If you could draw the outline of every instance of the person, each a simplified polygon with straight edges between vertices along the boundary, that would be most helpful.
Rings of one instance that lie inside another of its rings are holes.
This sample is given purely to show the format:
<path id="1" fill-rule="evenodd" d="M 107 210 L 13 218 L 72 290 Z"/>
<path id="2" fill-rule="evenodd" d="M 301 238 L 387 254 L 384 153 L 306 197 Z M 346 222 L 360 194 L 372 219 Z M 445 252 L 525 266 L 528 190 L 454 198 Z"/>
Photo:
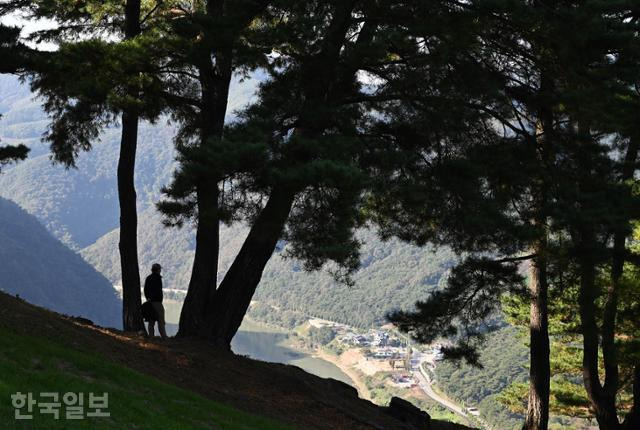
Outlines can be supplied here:
<path id="1" fill-rule="evenodd" d="M 146 300 L 150 302 L 154 309 L 157 317 L 158 327 L 160 334 L 163 339 L 167 337 L 165 329 L 165 311 L 162 303 L 163 299 L 161 269 L 162 271 L 161 265 L 155 262 L 152 266 L 150 275 L 146 278 L 144 286 L 144 293 Z M 150 320 L 148 324 L 148 330 L 149 336 L 153 337 L 155 334 L 155 320 Z"/>

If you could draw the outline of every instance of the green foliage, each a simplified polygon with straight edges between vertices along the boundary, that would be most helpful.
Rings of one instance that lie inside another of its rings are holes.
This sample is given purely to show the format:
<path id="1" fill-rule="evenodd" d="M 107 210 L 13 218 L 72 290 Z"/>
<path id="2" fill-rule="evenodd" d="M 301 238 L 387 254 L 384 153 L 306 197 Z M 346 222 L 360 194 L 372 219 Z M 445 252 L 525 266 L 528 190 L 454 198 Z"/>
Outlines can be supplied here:
<path id="1" fill-rule="evenodd" d="M 551 339 L 551 367 L 552 371 L 550 407 L 553 413 L 570 417 L 587 418 L 591 416 L 589 400 L 582 384 L 582 360 L 583 352 L 580 322 L 578 302 L 579 284 L 556 285 L 550 291 L 549 314 L 549 323 Z M 616 337 L 616 346 L 620 352 L 618 356 L 619 371 L 623 380 L 630 382 L 640 349 L 638 347 L 638 296 L 638 270 L 636 266 L 627 263 L 624 270 L 619 292 L 619 304 Z M 505 295 L 502 300 L 504 313 L 510 323 L 523 329 L 527 327 L 529 308 L 526 298 L 513 295 Z M 499 400 L 514 411 L 522 412 L 526 396 L 526 386 L 516 383 L 501 394 Z M 606 301 L 606 287 L 609 282 L 608 269 L 604 268 L 598 279 L 600 293 L 596 300 L 598 324 L 602 324 L 603 311 Z M 618 412 L 621 416 L 627 411 L 632 399 L 632 384 L 628 382 L 618 386 Z M 599 366 L 603 366 L 603 356 L 599 354 Z"/>
<path id="2" fill-rule="evenodd" d="M 277 308 L 271 305 L 261 302 L 257 302 L 251 306 L 248 315 L 253 319 L 271 325 L 292 329 L 307 321 L 308 319 L 304 314 L 288 309 Z"/>
<path id="3" fill-rule="evenodd" d="M 20 160 L 24 160 L 27 156 L 29 149 L 25 145 L 11 146 L 7 145 L 5 146 L 0 146 L 0 166 Z"/>
<path id="4" fill-rule="evenodd" d="M 0 54 L 3 60 L 0 66 L 0 73 L 9 73 L 14 74 L 23 72 L 28 63 L 27 58 L 31 51 L 20 39 L 20 28 L 8 26 L 4 24 L 0 24 Z M 0 18 L 4 17 L 3 6 L 0 6 Z"/>
<path id="5" fill-rule="evenodd" d="M 504 394 L 503 390 L 513 384 L 524 384 L 527 379 L 527 371 L 525 364 L 528 359 L 528 350 L 522 346 L 520 337 L 516 328 L 506 327 L 499 330 L 489 333 L 486 341 L 479 351 L 479 358 L 482 368 L 475 367 L 465 364 L 457 365 L 452 362 L 439 362 L 436 368 L 436 385 L 444 391 L 448 396 L 469 407 L 474 406 L 480 410 L 482 418 L 497 429 L 516 429 L 521 427 L 522 415 L 522 409 L 518 409 L 518 414 L 510 413 L 498 400 L 504 396 L 512 400 L 511 394 Z M 522 398 L 517 396 L 518 401 Z"/>
<path id="6" fill-rule="evenodd" d="M 391 313 L 388 318 L 404 332 L 410 332 L 413 337 L 420 342 L 428 344 L 440 337 L 459 337 L 457 346 L 443 348 L 443 353 L 451 359 L 465 359 L 470 365 L 479 365 L 479 357 L 473 347 L 483 336 L 486 327 L 477 325 L 477 321 L 483 321 L 496 314 L 499 302 L 498 298 L 502 291 L 519 287 L 523 281 L 516 264 L 506 264 L 485 258 L 468 258 L 453 269 L 447 280 L 447 289 L 432 292 L 426 301 L 417 301 L 417 311 Z M 459 333 L 456 326 L 463 326 Z"/>
<path id="7" fill-rule="evenodd" d="M 281 311 L 285 309 L 297 311 L 308 317 L 319 317 L 363 328 L 383 325 L 385 313 L 401 308 L 405 309 L 428 292 L 436 289 L 443 281 L 452 261 L 453 255 L 447 249 L 435 250 L 426 250 L 402 244 L 398 240 L 380 241 L 373 231 L 363 230 L 358 233 L 358 239 L 364 243 L 361 250 L 362 266 L 353 276 L 354 286 L 348 286 L 335 282 L 330 275 L 322 272 L 305 273 L 300 262 L 276 254 L 270 261 L 265 270 L 261 283 L 256 292 L 255 299 L 277 306 Z"/>
<path id="8" fill-rule="evenodd" d="M 329 327 L 325 327 L 317 328 L 312 326 L 309 331 L 309 338 L 314 344 L 321 345 L 326 345 L 330 343 L 334 339 L 336 335 L 335 331 Z"/>
<path id="9" fill-rule="evenodd" d="M 15 73 L 20 71 L 24 65 L 24 56 L 28 50 L 26 47 L 19 42 L 20 29 L 0 24 L 0 55 L 3 59 L 0 68 L 0 73 Z M 26 158 L 29 150 L 25 145 L 8 145 L 0 146 L 0 167 Z M 0 17 L 4 16 L 0 12 Z"/>
<path id="10" fill-rule="evenodd" d="M 324 350 L 336 356 L 339 356 L 348 349 L 348 347 L 340 342 L 334 341 L 326 345 L 325 344 Z"/>

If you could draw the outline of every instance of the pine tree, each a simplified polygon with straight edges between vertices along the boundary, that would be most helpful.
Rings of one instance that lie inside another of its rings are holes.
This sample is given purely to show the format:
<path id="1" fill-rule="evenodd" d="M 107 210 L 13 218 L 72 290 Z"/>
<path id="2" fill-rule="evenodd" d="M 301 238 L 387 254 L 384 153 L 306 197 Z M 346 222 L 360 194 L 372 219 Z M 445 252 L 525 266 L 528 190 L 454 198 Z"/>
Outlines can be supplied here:
<path id="1" fill-rule="evenodd" d="M 0 56 L 3 59 L 0 65 L 0 73 L 15 74 L 20 72 L 25 66 L 26 60 L 25 56 L 30 50 L 19 41 L 20 30 L 18 28 L 0 25 Z M 25 145 L 6 145 L 0 146 L 0 167 L 26 158 L 29 150 Z M 0 9 L 0 17 L 3 15 Z"/>
<path id="2" fill-rule="evenodd" d="M 210 0 L 191 4 L 191 8 L 181 8 L 182 23 L 175 28 L 181 39 L 179 61 L 171 66 L 177 69 L 184 90 L 170 99 L 172 115 L 180 122 L 181 130 L 178 139 L 181 167 L 171 185 L 164 190 L 169 199 L 159 203 L 159 207 L 166 215 L 166 225 L 182 225 L 186 219 L 194 219 L 196 223 L 196 246 L 193 267 L 187 293 L 180 316 L 179 336 L 190 337 L 199 335 L 205 316 L 211 313 L 217 285 L 220 222 L 227 220 L 224 183 L 240 160 L 236 158 L 239 154 L 222 139 L 232 74 L 243 74 L 262 63 L 265 55 L 271 52 L 272 46 L 251 36 L 262 24 L 257 21 L 266 10 L 268 2 L 250 0 L 238 2 Z M 209 165 L 202 160 L 210 160 Z"/>
<path id="3" fill-rule="evenodd" d="M 547 311 L 548 289 L 556 276 L 558 238 L 569 237 L 572 243 L 574 264 L 583 267 L 580 306 L 585 342 L 584 380 L 591 379 L 592 404 L 602 428 L 613 428 L 605 422 L 612 416 L 610 402 L 597 384 L 597 330 L 594 323 L 594 276 L 605 235 L 598 230 L 619 220 L 623 228 L 629 217 L 629 195 L 610 178 L 617 164 L 609 158 L 611 148 L 600 129 L 598 133 L 586 124 L 606 124 L 616 99 L 628 100 L 631 83 L 615 71 L 622 66 L 630 77 L 634 66 L 634 22 L 629 20 L 628 5 L 622 3 L 582 2 L 478 3 L 480 15 L 489 21 L 485 32 L 479 32 L 483 45 L 489 48 L 482 62 L 505 79 L 495 94 L 508 96 L 493 105 L 482 104 L 479 109 L 492 115 L 494 122 L 508 131 L 497 144 L 478 144 L 476 151 L 452 153 L 446 166 L 427 166 L 411 184 L 421 186 L 399 203 L 397 187 L 375 203 L 375 212 L 384 232 L 420 242 L 428 239 L 448 244 L 472 256 L 452 272 L 447 289 L 418 304 L 417 312 L 399 312 L 391 316 L 396 323 L 426 342 L 443 335 L 455 337 L 459 346 L 448 351 L 454 356 L 477 361 L 473 344 L 483 332 L 481 323 L 497 311 L 499 295 L 518 286 L 517 267 L 511 267 L 509 279 L 504 272 L 514 261 L 530 259 L 530 336 L 531 356 L 529 405 L 524 428 L 547 428 L 549 384 L 549 349 Z M 465 181 L 452 181 L 439 172 L 460 172 L 460 165 L 466 166 Z M 453 201 L 437 209 L 423 208 L 439 200 Z M 605 217 L 603 207 L 612 213 Z M 416 190 L 424 195 L 415 199 Z M 435 196 L 429 187 L 440 191 Z M 497 259 L 488 259 L 487 254 L 495 255 Z"/>
<path id="4" fill-rule="evenodd" d="M 140 118 L 154 120 L 162 111 L 158 99 L 160 85 L 149 76 L 150 65 L 158 63 L 157 50 L 149 50 L 149 33 L 158 32 L 152 22 L 159 19 L 164 9 L 161 2 L 150 4 L 141 12 L 140 0 L 121 2 L 17 1 L 6 6 L 6 10 L 20 12 L 30 19 L 48 19 L 56 22 L 56 28 L 35 32 L 30 36 L 33 41 L 48 41 L 57 45 L 57 49 L 44 55 L 31 53 L 25 72 L 30 76 L 32 89 L 45 98 L 44 106 L 52 120 L 45 138 L 50 142 L 54 160 L 68 167 L 75 167 L 76 157 L 82 151 L 89 151 L 103 127 L 114 123 L 121 117 L 122 133 L 117 175 L 120 206 L 120 245 L 123 291 L 123 329 L 133 331 L 144 330 L 140 310 L 141 300 L 139 270 L 137 256 L 137 221 L 134 177 L 138 122 Z"/>
<path id="5" fill-rule="evenodd" d="M 224 181 L 226 188 L 218 209 L 228 222 L 236 218 L 243 207 L 256 207 L 250 196 L 261 195 L 268 199 L 264 207 L 254 209 L 250 215 L 252 228 L 240 252 L 218 288 L 210 288 L 209 307 L 200 315 L 207 315 L 206 323 L 197 325 L 197 334 L 227 347 L 242 321 L 265 265 L 282 235 L 296 196 L 303 191 L 307 182 L 331 167 L 318 164 L 314 172 L 304 173 L 305 165 L 314 162 L 313 155 L 329 145 L 331 138 L 321 143 L 320 136 L 328 126 L 334 124 L 335 112 L 327 112 L 328 118 L 320 118 L 327 108 L 322 105 L 328 90 L 340 76 L 336 76 L 342 66 L 340 55 L 347 32 L 355 26 L 351 16 L 354 5 L 286 4 L 284 8 L 276 7 L 270 11 L 275 21 L 279 15 L 288 17 L 273 28 L 266 21 L 262 38 L 278 48 L 280 56 L 271 66 L 276 78 L 262 86 L 260 106 L 248 110 L 245 114 L 247 120 L 245 126 L 232 128 L 226 132 L 224 138 L 206 151 L 185 151 L 182 168 L 167 194 L 175 200 L 161 205 L 163 210 L 178 208 L 178 216 L 191 215 L 190 207 L 198 207 L 198 217 L 203 203 L 197 192 L 198 172 L 206 172 L 206 180 L 214 184 Z M 351 84 L 355 71 L 350 70 L 343 79 Z M 326 76 L 314 76 L 321 66 L 326 70 Z M 315 23 L 322 31 L 311 32 L 311 25 Z M 294 31 L 306 32 L 296 38 Z M 285 64 L 286 71 L 276 71 Z M 274 152 L 269 154 L 269 144 Z"/>
<path id="6" fill-rule="evenodd" d="M 212 298 L 205 323 L 198 330 L 200 336 L 227 347 L 242 321 L 266 264 L 281 238 L 287 242 L 286 255 L 302 258 L 308 270 L 321 269 L 327 263 L 337 278 L 348 282 L 350 273 L 358 267 L 358 243 L 352 235 L 361 222 L 362 199 L 386 159 L 374 148 L 386 144 L 372 127 L 380 108 L 391 114 L 396 100 L 412 98 L 408 93 L 386 91 L 391 85 L 401 86 L 399 71 L 418 67 L 432 55 L 423 49 L 422 39 L 445 30 L 446 24 L 432 8 L 402 2 L 383 1 L 379 2 L 275 2 L 269 10 L 273 17 L 265 25 L 262 40 L 274 47 L 276 53 L 268 64 L 269 78 L 261 87 L 258 101 L 243 113 L 240 122 L 227 128 L 218 144 L 207 150 L 183 151 L 181 169 L 168 191 L 169 200 L 160 206 L 174 221 L 181 222 L 197 214 L 200 205 L 193 179 L 205 172 L 214 180 L 222 182 L 218 209 L 227 222 L 247 220 L 251 227 L 245 243 Z M 383 84 L 365 84 L 362 73 L 368 73 Z M 448 66 L 434 58 L 434 68 Z M 217 178 L 211 172 L 221 172 Z"/>

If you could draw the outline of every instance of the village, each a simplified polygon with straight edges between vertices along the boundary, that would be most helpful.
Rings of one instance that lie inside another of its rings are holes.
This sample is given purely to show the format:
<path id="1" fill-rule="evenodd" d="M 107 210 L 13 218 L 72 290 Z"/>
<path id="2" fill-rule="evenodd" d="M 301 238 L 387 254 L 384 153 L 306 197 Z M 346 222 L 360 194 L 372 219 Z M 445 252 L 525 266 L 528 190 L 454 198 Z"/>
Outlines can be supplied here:
<path id="1" fill-rule="evenodd" d="M 323 358 L 329 359 L 353 378 L 360 391 L 365 391 L 357 379 L 358 374 L 367 377 L 383 377 L 385 383 L 390 389 L 425 395 L 457 415 L 468 419 L 474 418 L 486 428 L 485 424 L 479 417 L 480 411 L 473 405 L 459 405 L 432 387 L 436 382 L 435 370 L 438 363 L 444 359 L 443 348 L 447 345 L 439 342 L 429 345 L 416 344 L 389 325 L 365 330 L 339 323 L 318 318 L 308 319 L 309 329 L 328 331 L 332 333 L 331 340 L 325 348 L 331 350 L 337 356 L 332 359 L 325 353 L 320 354 Z"/>
<path id="2" fill-rule="evenodd" d="M 334 332 L 334 338 L 333 342 L 354 355 L 361 355 L 361 361 L 353 364 L 365 374 L 370 375 L 380 372 L 391 372 L 392 381 L 395 386 L 402 388 L 409 388 L 418 386 L 419 382 L 412 373 L 424 369 L 421 373 L 426 373 L 431 380 L 437 363 L 443 359 L 442 348 L 444 344 L 438 343 L 429 346 L 412 344 L 407 337 L 400 334 L 390 326 L 386 326 L 376 329 L 363 330 L 344 324 L 317 318 L 309 319 L 309 325 L 317 329 L 328 328 Z"/>

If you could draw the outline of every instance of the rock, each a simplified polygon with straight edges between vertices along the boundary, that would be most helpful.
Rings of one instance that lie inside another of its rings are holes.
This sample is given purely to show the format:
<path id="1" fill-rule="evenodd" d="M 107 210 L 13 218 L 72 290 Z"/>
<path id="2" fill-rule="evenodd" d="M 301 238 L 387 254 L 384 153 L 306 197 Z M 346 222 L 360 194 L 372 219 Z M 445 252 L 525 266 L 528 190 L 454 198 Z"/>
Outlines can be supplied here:
<path id="1" fill-rule="evenodd" d="M 327 390 L 328 390 L 341 396 L 345 396 L 351 398 L 358 399 L 358 393 L 357 389 L 341 381 L 331 378 L 327 378 L 325 379 L 327 386 Z"/>
<path id="2" fill-rule="evenodd" d="M 77 316 L 70 316 L 69 318 L 72 320 L 81 324 L 87 325 L 91 325 L 91 326 L 95 325 L 93 321 L 86 318 L 81 317 Z"/>
<path id="3" fill-rule="evenodd" d="M 431 417 L 427 412 L 423 411 L 406 400 L 396 397 L 392 397 L 389 405 L 386 409 L 386 413 L 411 427 L 417 430 L 431 430 Z"/>

